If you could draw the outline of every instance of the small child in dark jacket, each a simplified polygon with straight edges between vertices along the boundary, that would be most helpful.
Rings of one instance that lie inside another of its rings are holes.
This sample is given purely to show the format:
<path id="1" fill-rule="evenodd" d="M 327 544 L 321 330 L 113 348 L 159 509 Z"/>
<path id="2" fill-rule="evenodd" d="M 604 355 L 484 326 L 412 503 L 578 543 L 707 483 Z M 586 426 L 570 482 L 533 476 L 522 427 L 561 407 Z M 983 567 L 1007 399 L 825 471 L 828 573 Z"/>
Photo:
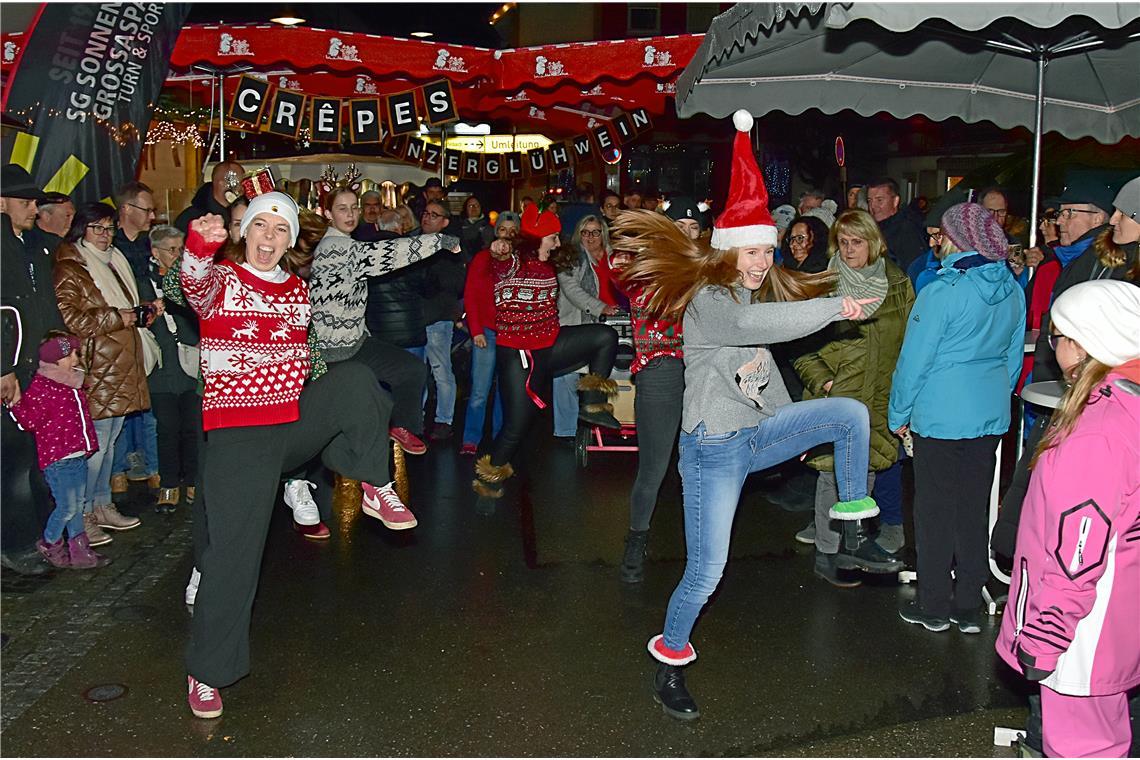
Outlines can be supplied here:
<path id="1" fill-rule="evenodd" d="M 39 348 L 39 370 L 11 412 L 20 427 L 34 434 L 39 465 L 51 490 L 55 506 L 47 521 L 42 538 L 37 541 L 37 550 L 56 568 L 82 569 L 103 567 L 111 561 L 90 548 L 83 521 L 83 510 L 87 480 L 87 458 L 99 448 L 86 394 L 82 388 L 85 374 L 78 368 L 80 342 L 78 338 L 62 331 L 50 331 Z M 65 528 L 69 537 L 65 544 L 63 535 Z"/>

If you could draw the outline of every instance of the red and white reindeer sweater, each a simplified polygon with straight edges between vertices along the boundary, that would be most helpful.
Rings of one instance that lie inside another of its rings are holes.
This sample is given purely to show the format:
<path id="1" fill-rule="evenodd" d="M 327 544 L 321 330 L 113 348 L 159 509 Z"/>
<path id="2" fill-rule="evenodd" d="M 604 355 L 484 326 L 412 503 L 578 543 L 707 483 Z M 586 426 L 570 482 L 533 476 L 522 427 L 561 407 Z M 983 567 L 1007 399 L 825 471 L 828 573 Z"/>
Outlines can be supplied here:
<path id="1" fill-rule="evenodd" d="M 227 259 L 213 261 L 220 244 L 207 243 L 196 231 L 190 229 L 179 278 L 187 301 L 199 315 L 201 366 L 205 384 L 203 400 L 203 430 L 295 422 L 299 417 L 299 395 L 311 369 L 307 335 L 311 312 L 307 283 L 291 273 L 281 284 L 265 280 Z"/>

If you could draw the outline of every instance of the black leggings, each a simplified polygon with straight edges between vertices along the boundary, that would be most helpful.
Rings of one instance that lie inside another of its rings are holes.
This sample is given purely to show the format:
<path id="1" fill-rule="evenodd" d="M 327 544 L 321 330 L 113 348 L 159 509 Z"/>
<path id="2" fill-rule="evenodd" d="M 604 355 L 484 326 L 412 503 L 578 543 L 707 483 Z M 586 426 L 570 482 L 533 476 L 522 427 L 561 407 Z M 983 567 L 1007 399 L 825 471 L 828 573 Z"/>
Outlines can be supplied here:
<path id="1" fill-rule="evenodd" d="M 630 529 L 637 531 L 648 531 L 659 492 L 673 452 L 677 446 L 681 419 L 684 388 L 684 360 L 669 356 L 661 356 L 653 359 L 634 376 L 635 390 L 634 404 L 638 446 L 638 468 L 630 499 Z"/>
<path id="2" fill-rule="evenodd" d="M 612 327 L 602 324 L 561 327 L 555 344 L 548 348 L 525 352 L 500 345 L 496 347 L 496 369 L 503 410 L 503 425 L 492 446 L 491 463 L 498 467 L 510 461 L 520 446 L 540 407 L 531 397 L 527 390 L 550 399 L 551 378 L 588 365 L 590 372 L 604 378 L 610 377 L 616 355 L 618 335 Z"/>

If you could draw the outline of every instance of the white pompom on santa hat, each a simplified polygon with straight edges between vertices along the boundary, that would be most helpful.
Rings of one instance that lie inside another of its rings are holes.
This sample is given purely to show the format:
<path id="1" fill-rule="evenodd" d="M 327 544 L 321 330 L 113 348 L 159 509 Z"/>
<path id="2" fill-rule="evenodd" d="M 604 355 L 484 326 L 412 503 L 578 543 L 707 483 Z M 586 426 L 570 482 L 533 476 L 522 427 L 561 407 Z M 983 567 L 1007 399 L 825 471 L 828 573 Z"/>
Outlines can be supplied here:
<path id="1" fill-rule="evenodd" d="M 725 210 L 715 221 L 710 242 L 713 248 L 720 250 L 735 248 L 766 245 L 776 246 L 777 240 L 777 228 L 768 209 L 768 196 L 762 174 L 756 162 L 750 143 L 750 133 L 754 120 L 748 111 L 742 109 L 735 112 L 732 118 L 737 131 L 734 142 L 730 191 Z"/>

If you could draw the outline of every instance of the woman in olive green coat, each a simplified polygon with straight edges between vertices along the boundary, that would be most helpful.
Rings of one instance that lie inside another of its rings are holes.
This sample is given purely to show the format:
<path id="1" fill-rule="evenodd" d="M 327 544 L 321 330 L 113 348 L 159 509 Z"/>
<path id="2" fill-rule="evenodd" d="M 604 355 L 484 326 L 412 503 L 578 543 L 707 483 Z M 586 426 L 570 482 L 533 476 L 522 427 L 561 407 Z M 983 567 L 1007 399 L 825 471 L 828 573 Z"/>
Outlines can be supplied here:
<path id="1" fill-rule="evenodd" d="M 897 459 L 898 441 L 886 424 L 892 374 L 901 349 L 909 313 L 916 296 L 908 276 L 886 257 L 887 247 L 873 218 L 865 211 L 854 209 L 843 212 L 831 229 L 829 242 L 830 270 L 839 273 L 839 294 L 861 298 L 872 297 L 882 298 L 871 317 L 862 322 L 843 321 L 832 324 L 830 339 L 819 348 L 800 357 L 793 365 L 804 383 L 804 400 L 838 395 L 863 401 L 870 413 L 871 431 L 870 471 L 868 475 L 868 493 L 873 486 L 874 472 L 889 468 Z M 848 587 L 859 583 L 838 578 L 837 569 L 856 569 L 884 573 L 899 571 L 903 565 L 870 540 L 861 540 L 854 528 L 844 542 L 832 527 L 827 508 L 836 500 L 826 501 L 836 488 L 832 450 L 814 451 L 806 463 L 819 472 L 816 493 L 815 532 L 815 574 L 837 586 Z"/>

